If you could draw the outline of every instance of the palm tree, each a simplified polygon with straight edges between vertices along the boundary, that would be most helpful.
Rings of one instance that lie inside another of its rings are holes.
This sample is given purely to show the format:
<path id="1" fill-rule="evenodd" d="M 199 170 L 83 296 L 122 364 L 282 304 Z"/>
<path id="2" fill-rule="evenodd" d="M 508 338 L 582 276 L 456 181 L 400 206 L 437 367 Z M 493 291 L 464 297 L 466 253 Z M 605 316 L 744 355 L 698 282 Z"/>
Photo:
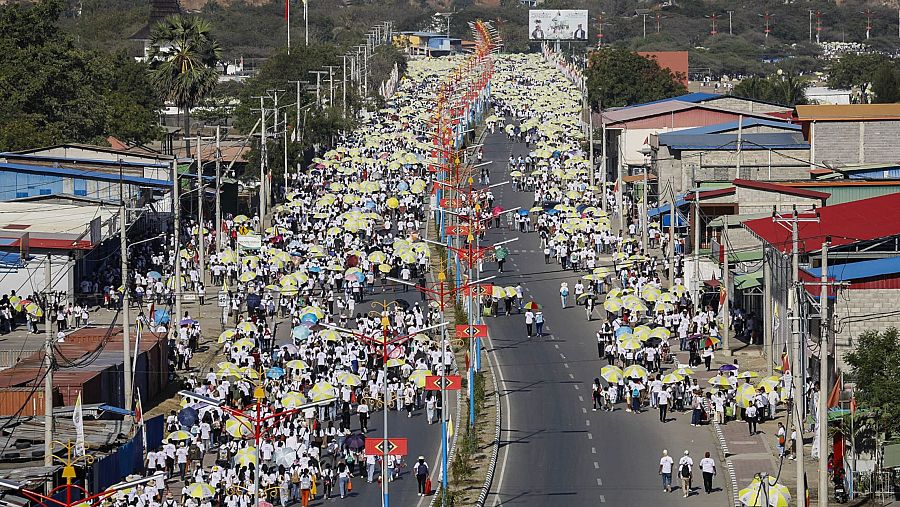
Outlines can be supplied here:
<path id="1" fill-rule="evenodd" d="M 190 108 L 195 106 L 214 89 L 218 80 L 216 66 L 221 57 L 222 50 L 217 40 L 212 36 L 210 23 L 195 16 L 179 15 L 170 16 L 152 28 L 149 57 L 151 61 L 151 77 L 161 96 L 175 104 L 181 111 L 187 156 L 191 157 L 190 132 Z"/>

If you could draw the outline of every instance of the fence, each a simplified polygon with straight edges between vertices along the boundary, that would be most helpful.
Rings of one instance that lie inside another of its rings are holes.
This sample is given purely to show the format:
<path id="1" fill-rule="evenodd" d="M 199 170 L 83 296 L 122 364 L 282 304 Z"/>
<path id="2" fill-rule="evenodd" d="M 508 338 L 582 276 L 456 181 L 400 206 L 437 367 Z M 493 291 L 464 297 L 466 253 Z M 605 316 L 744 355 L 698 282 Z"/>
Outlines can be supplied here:
<path id="1" fill-rule="evenodd" d="M 129 475 L 137 473 L 143 473 L 145 464 L 144 459 L 143 434 L 139 431 L 128 442 L 121 446 L 114 452 L 94 461 L 90 487 L 91 491 L 103 491 L 111 485 L 119 482 Z M 162 443 L 164 416 L 160 415 L 146 421 L 147 444 L 149 449 L 155 449 Z"/>

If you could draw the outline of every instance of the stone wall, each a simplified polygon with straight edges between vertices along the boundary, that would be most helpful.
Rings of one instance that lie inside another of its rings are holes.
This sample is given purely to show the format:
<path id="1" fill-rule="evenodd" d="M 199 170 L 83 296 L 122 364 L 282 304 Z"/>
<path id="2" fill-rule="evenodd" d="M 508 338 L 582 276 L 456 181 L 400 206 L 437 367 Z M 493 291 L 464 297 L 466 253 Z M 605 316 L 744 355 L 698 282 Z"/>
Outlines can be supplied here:
<path id="1" fill-rule="evenodd" d="M 864 122 L 817 122 L 811 126 L 815 162 L 838 165 L 892 162 L 900 159 L 900 143 L 896 143 L 900 135 L 900 121 L 866 121 Z"/>
<path id="2" fill-rule="evenodd" d="M 839 368 L 846 369 L 847 366 L 843 356 L 854 347 L 859 336 L 867 331 L 883 331 L 890 327 L 900 328 L 900 289 L 849 289 L 841 292 L 833 304 L 833 323 L 834 327 L 837 362 Z"/>

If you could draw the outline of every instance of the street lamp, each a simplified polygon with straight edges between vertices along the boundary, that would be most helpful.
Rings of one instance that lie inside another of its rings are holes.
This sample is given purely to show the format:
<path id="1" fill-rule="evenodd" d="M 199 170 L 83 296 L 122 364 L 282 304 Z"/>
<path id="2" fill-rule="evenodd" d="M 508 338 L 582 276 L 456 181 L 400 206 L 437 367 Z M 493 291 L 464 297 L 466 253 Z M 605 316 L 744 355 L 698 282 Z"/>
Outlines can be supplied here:
<path id="1" fill-rule="evenodd" d="M 445 311 L 447 299 L 460 291 L 464 292 L 497 277 L 492 275 L 475 281 L 470 281 L 463 285 L 452 289 L 447 288 L 446 275 L 442 270 L 438 275 L 437 290 L 424 286 L 417 285 L 410 282 L 390 277 L 387 280 L 409 286 L 438 301 L 441 318 L 441 324 L 445 326 Z M 445 500 L 446 491 L 448 486 L 449 444 L 446 413 L 441 416 L 442 450 L 442 472 L 441 476 L 442 490 L 442 500 Z M 447 411 L 446 386 L 446 353 L 447 349 L 446 334 L 446 329 L 443 329 L 441 335 L 441 399 L 442 407 Z M 437 243 L 429 240 L 424 241 L 431 243 Z"/>
<path id="2" fill-rule="evenodd" d="M 50 490 L 46 495 L 26 488 L 24 484 L 7 479 L 0 479 L 0 488 L 15 491 L 32 501 L 45 507 L 71 507 L 84 504 L 89 505 L 94 501 L 103 500 L 117 492 L 135 487 L 153 481 L 165 482 L 165 474 L 159 474 L 130 481 L 119 483 L 99 493 L 91 494 L 83 487 L 73 483 L 73 479 L 77 476 L 74 467 L 77 462 L 82 460 L 86 463 L 90 463 L 94 460 L 92 456 L 86 455 L 72 457 L 73 443 L 64 445 L 67 450 L 66 459 L 55 455 L 51 456 L 64 464 L 62 474 L 66 480 L 66 484 L 58 486 Z M 66 492 L 66 500 L 62 501 L 53 496 L 64 488 Z M 74 489 L 83 493 L 84 498 L 73 500 L 72 495 Z"/>
<path id="3" fill-rule="evenodd" d="M 369 336 L 350 329 L 328 324 L 321 324 L 323 327 L 345 333 L 382 348 L 383 404 L 383 431 L 382 482 L 382 507 L 389 507 L 389 486 L 387 461 L 388 445 L 388 380 L 387 351 L 389 345 L 397 345 L 406 341 L 415 335 L 410 334 L 394 336 L 393 340 L 389 338 L 390 330 L 390 321 L 383 310 L 380 320 L 382 331 L 381 336 Z M 416 334 L 446 326 L 446 322 L 436 325 L 430 326 L 417 330 Z M 372 305 L 379 304 L 384 310 L 395 303 L 385 303 L 373 302 Z"/>
<path id="4" fill-rule="evenodd" d="M 293 415 L 306 409 L 330 404 L 337 399 L 334 396 L 318 400 L 291 408 L 283 411 L 263 416 L 262 411 L 262 401 L 267 397 L 260 381 L 253 391 L 253 396 L 256 400 L 255 407 L 255 414 L 236 409 L 225 405 L 223 401 L 185 390 L 178 391 L 181 396 L 194 402 L 221 409 L 236 418 L 240 424 L 253 432 L 255 448 L 254 494 L 254 507 L 260 507 L 260 498 L 259 494 L 260 484 L 260 466 L 261 462 L 260 451 L 260 442 L 264 428 L 263 423 L 275 418 Z"/>

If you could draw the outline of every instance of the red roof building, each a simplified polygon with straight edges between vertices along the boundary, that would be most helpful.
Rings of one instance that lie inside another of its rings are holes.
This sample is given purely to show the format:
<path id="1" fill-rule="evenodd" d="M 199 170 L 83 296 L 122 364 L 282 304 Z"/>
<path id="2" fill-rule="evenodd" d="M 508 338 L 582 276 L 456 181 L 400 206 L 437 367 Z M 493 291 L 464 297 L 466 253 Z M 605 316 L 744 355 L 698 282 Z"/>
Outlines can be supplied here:
<path id="1" fill-rule="evenodd" d="M 818 222 L 809 221 L 798 223 L 799 243 L 799 251 L 803 253 L 819 252 L 826 237 L 830 235 L 832 248 L 838 248 L 862 242 L 868 242 L 900 235 L 900 194 L 890 194 L 881 196 L 817 209 Z M 791 230 L 782 224 L 775 223 L 771 217 L 745 221 L 743 226 L 760 239 L 785 254 L 791 253 Z M 803 216 L 812 216 L 807 211 Z"/>

